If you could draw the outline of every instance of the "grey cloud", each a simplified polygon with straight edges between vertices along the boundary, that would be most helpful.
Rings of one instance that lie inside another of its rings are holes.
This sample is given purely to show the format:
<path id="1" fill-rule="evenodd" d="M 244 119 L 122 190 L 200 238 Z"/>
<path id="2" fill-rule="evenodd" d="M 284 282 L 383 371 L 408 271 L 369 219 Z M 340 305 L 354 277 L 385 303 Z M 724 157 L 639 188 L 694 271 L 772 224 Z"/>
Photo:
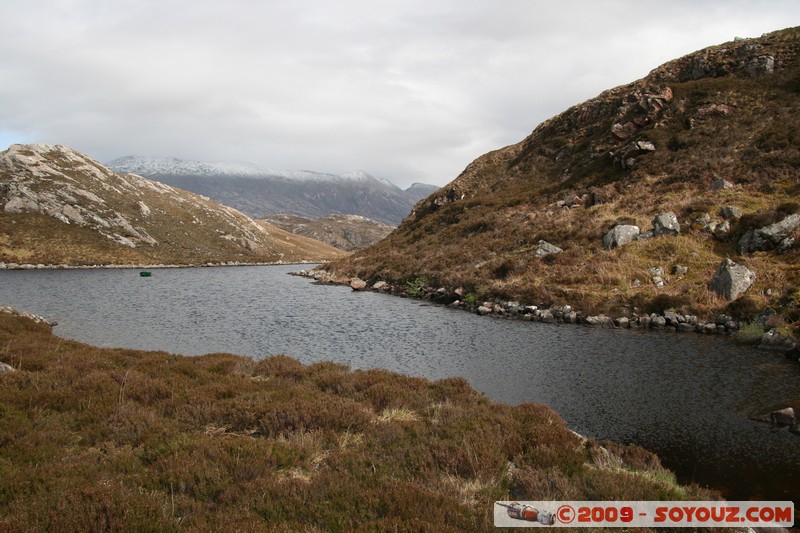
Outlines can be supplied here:
<path id="1" fill-rule="evenodd" d="M 247 160 L 275 168 L 339 172 L 359 168 L 405 185 L 415 180 L 446 184 L 479 154 L 521 140 L 541 121 L 608 88 L 643 76 L 658 64 L 704 46 L 798 24 L 800 4 L 793 1 L 756 2 L 675 0 L 666 13 L 649 11 L 639 2 L 557 2 L 452 0 L 379 3 L 360 1 L 154 1 L 53 0 L 22 4 L 4 14 L 0 26 L 0 140 L 18 134 L 23 142 L 56 142 L 70 145 L 103 161 L 131 153 L 209 160 Z"/>

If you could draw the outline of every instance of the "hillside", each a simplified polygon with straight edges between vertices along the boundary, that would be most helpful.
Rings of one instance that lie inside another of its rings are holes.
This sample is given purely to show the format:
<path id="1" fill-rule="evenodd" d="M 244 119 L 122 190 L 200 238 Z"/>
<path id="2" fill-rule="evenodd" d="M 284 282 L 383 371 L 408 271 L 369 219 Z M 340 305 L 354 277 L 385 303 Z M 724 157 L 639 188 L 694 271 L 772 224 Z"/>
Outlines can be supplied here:
<path id="1" fill-rule="evenodd" d="M 350 252 L 362 249 L 379 241 L 391 233 L 396 227 L 355 215 L 331 215 L 315 219 L 310 219 L 293 215 L 280 214 L 267 217 L 265 221 L 292 233 L 308 237 L 345 251 Z"/>
<path id="2" fill-rule="evenodd" d="M 708 316 L 722 310 L 744 319 L 770 305 L 792 323 L 800 319 L 800 251 L 798 244 L 800 177 L 800 28 L 791 28 L 752 39 L 742 39 L 705 49 L 659 66 L 643 79 L 607 91 L 540 124 L 525 140 L 478 157 L 452 182 L 416 206 L 411 216 L 386 240 L 326 267 L 330 278 L 344 280 L 355 275 L 371 282 L 382 280 L 401 286 L 441 288 L 442 301 L 511 300 L 528 304 L 571 305 L 586 313 L 605 312 L 617 317 L 676 309 L 685 313 Z M 719 268 L 722 277 L 743 274 L 741 287 L 720 287 L 726 280 L 709 284 Z M 738 266 L 723 266 L 724 259 L 731 258 Z"/>
<path id="3" fill-rule="evenodd" d="M 0 263 L 85 265 L 98 264 L 199 264 L 229 262 L 278 262 L 318 261 L 342 256 L 341 252 L 323 244 L 263 223 L 258 223 L 239 212 L 203 197 L 134 175 L 119 175 L 84 155 L 64 146 L 38 145 L 14 145 L 0 154 Z"/>
<path id="4" fill-rule="evenodd" d="M 720 498 L 717 493 L 676 484 L 673 474 L 661 467 L 658 458 L 639 447 L 581 439 L 546 405 L 526 404 L 513 407 L 489 401 L 458 377 L 434 382 L 381 370 L 350 370 L 343 365 L 326 362 L 305 366 L 285 355 L 261 359 L 221 354 L 193 357 L 120 349 L 102 349 L 53 336 L 48 325 L 0 308 L 0 494 L 0 531 L 493 531 L 494 500 L 695 500 Z"/>
<path id="5" fill-rule="evenodd" d="M 429 185 L 415 184 L 404 191 L 387 180 L 376 178 L 361 170 L 341 175 L 309 171 L 277 171 L 249 163 L 231 162 L 206 163 L 169 158 L 151 158 L 127 156 L 109 162 L 108 166 L 116 171 L 141 175 L 166 184 L 207 196 L 225 205 L 231 206 L 255 218 L 264 218 L 278 214 L 288 214 L 314 219 L 333 214 L 353 214 L 396 226 L 410 213 L 416 202 L 439 188 Z"/>

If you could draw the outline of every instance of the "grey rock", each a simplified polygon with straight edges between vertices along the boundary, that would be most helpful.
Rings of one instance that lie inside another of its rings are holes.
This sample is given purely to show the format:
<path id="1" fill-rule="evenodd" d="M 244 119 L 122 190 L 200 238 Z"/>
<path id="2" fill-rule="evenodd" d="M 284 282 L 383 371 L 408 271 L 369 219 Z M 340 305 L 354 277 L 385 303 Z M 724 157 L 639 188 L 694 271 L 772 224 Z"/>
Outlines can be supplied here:
<path id="1" fill-rule="evenodd" d="M 718 177 L 713 177 L 711 183 L 711 190 L 720 190 L 733 188 L 734 184 L 722 178 Z"/>
<path id="2" fill-rule="evenodd" d="M 680 233 L 680 225 L 674 212 L 670 212 L 662 213 L 656 216 L 653 221 L 653 231 L 655 236 L 664 235 L 676 235 Z"/>
<path id="3" fill-rule="evenodd" d="M 664 275 L 664 271 L 662 267 L 658 266 L 656 267 L 651 267 L 649 270 L 651 277 L 663 276 Z"/>
<path id="4" fill-rule="evenodd" d="M 791 339 L 786 337 L 774 329 L 765 333 L 762 337 L 759 346 L 759 348 L 770 350 L 786 351 L 794 346 L 794 341 Z"/>
<path id="5" fill-rule="evenodd" d="M 742 210 L 735 206 L 729 205 L 721 208 L 720 215 L 726 220 L 735 219 L 739 219 L 743 215 Z"/>
<path id="6" fill-rule="evenodd" d="M 654 284 L 658 289 L 662 289 L 665 287 L 666 283 L 664 279 L 660 276 L 656 276 L 652 278 L 653 285 Z"/>
<path id="7" fill-rule="evenodd" d="M 609 317 L 602 314 L 600 315 L 590 316 L 585 319 L 585 323 L 592 326 L 609 327 L 613 326 L 613 320 Z"/>
<path id="8" fill-rule="evenodd" d="M 718 326 L 723 325 L 729 321 L 733 320 L 733 318 L 727 315 L 721 314 L 714 318 L 715 319 L 714 323 Z"/>
<path id="9" fill-rule="evenodd" d="M 544 257 L 555 254 L 562 253 L 563 251 L 562 249 L 543 240 L 539 240 L 535 253 L 535 257 Z"/>
<path id="10" fill-rule="evenodd" d="M 713 235 L 715 239 L 721 242 L 726 242 L 730 239 L 731 225 L 728 220 L 725 220 L 721 223 L 716 225 L 713 230 Z"/>
<path id="11" fill-rule="evenodd" d="M 671 274 L 677 276 L 685 276 L 688 272 L 688 267 L 683 265 L 677 264 L 672 267 Z"/>
<path id="12" fill-rule="evenodd" d="M 772 423 L 778 425 L 793 426 L 797 425 L 797 414 L 792 407 L 788 407 L 774 411 L 769 414 L 769 418 Z"/>
<path id="13" fill-rule="evenodd" d="M 667 325 L 667 321 L 665 317 L 661 316 L 656 316 L 651 319 L 650 323 L 650 327 L 653 328 L 662 328 L 666 326 Z"/>
<path id="14" fill-rule="evenodd" d="M 645 240 L 653 238 L 656 234 L 651 230 L 647 230 L 649 231 L 643 232 L 641 233 L 637 239 L 638 240 Z"/>
<path id="15" fill-rule="evenodd" d="M 717 326 L 713 323 L 706 323 L 708 324 L 704 324 L 702 329 L 703 333 L 715 333 L 716 331 Z"/>
<path id="16" fill-rule="evenodd" d="M 685 318 L 681 315 L 674 311 L 668 311 L 670 310 L 664 312 L 664 317 L 667 324 L 673 326 L 677 326 L 678 324 L 686 322 Z"/>
<path id="17" fill-rule="evenodd" d="M 773 56 L 763 55 L 765 56 L 759 56 L 752 59 L 746 64 L 745 71 L 752 77 L 759 77 L 774 74 L 775 60 Z"/>
<path id="18" fill-rule="evenodd" d="M 681 332 L 695 331 L 695 325 L 691 324 L 687 322 L 682 322 L 684 323 L 679 323 L 677 326 L 677 330 Z"/>
<path id="19" fill-rule="evenodd" d="M 630 324 L 630 320 L 626 317 L 621 317 L 614 320 L 614 325 L 620 328 L 628 328 Z"/>
<path id="20" fill-rule="evenodd" d="M 638 238 L 640 234 L 640 227 L 633 225 L 617 225 L 605 234 L 603 241 L 604 248 L 608 249 L 612 249 L 616 247 L 620 247 L 630 243 Z"/>
<path id="21" fill-rule="evenodd" d="M 709 288 L 713 291 L 729 300 L 734 300 L 746 292 L 756 279 L 756 274 L 743 265 L 737 264 L 726 258 L 720 265 L 709 283 Z"/>
<path id="22" fill-rule="evenodd" d="M 556 320 L 553 314 L 550 310 L 544 310 L 541 314 L 541 322 L 548 323 L 554 323 L 557 321 Z"/>
<path id="23" fill-rule="evenodd" d="M 376 290 L 383 290 L 388 288 L 388 283 L 384 281 L 379 281 L 374 284 L 372 288 Z"/>
<path id="24" fill-rule="evenodd" d="M 363 291 L 366 287 L 367 286 L 366 282 L 358 278 L 352 278 L 350 282 L 350 287 L 355 291 Z"/>
<path id="25" fill-rule="evenodd" d="M 482 305 L 478 307 L 477 312 L 479 315 L 487 315 L 491 313 L 492 313 L 493 309 L 484 305 Z"/>
<path id="26" fill-rule="evenodd" d="M 758 251 L 766 251 L 781 247 L 781 242 L 785 239 L 789 238 L 790 234 L 800 227 L 800 214 L 793 214 L 776 223 L 766 227 L 748 231 L 741 238 L 737 246 L 738 253 L 752 253 Z"/>
<path id="27" fill-rule="evenodd" d="M 17 371 L 11 366 L 5 363 L 0 362 L 0 374 L 5 373 L 9 373 Z"/>
<path id="28" fill-rule="evenodd" d="M 649 316 L 641 316 L 643 317 L 639 317 L 638 322 L 639 326 L 643 328 L 648 328 L 650 324 L 650 320 L 651 321 Z"/>
<path id="29" fill-rule="evenodd" d="M 565 313 L 563 317 L 564 322 L 570 324 L 574 324 L 578 322 L 578 316 L 577 312 L 573 311 L 568 312 L 570 313 Z"/>
<path id="30" fill-rule="evenodd" d="M 631 287 L 633 288 L 637 288 L 641 286 L 641 281 L 638 279 L 634 279 L 631 283 Z"/>

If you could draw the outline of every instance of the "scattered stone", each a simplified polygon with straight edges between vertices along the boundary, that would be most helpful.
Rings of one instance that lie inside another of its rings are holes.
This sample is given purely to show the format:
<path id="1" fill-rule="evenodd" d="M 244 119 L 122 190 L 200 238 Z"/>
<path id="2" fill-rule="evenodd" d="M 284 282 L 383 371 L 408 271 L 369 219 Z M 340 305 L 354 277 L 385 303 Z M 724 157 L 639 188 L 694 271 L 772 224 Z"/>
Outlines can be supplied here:
<path id="1" fill-rule="evenodd" d="M 535 253 L 535 256 L 540 258 L 564 252 L 562 249 L 543 240 L 539 240 Z"/>
<path id="2" fill-rule="evenodd" d="M 630 324 L 630 320 L 626 317 L 621 317 L 614 320 L 614 325 L 618 327 L 623 329 L 628 328 Z"/>
<path id="3" fill-rule="evenodd" d="M 721 207 L 720 211 L 720 215 L 726 220 L 735 219 L 740 219 L 743 213 L 738 207 L 731 205 Z"/>
<path id="4" fill-rule="evenodd" d="M 611 250 L 610 249 L 623 246 L 635 240 L 639 237 L 640 231 L 639 227 L 634 225 L 617 225 L 605 234 L 603 241 L 604 248 Z"/>
<path id="5" fill-rule="evenodd" d="M 648 316 L 641 316 L 643 317 L 639 317 L 638 324 L 643 328 L 648 328 L 650 324 L 650 317 Z"/>
<path id="6" fill-rule="evenodd" d="M 586 317 L 585 323 L 592 326 L 609 327 L 613 326 L 613 320 L 609 317 L 603 314 L 599 315 Z"/>
<path id="7" fill-rule="evenodd" d="M 716 176 L 712 178 L 711 185 L 711 190 L 722 190 L 734 188 L 734 184 L 720 177 Z"/>
<path id="8" fill-rule="evenodd" d="M 743 265 L 737 264 L 726 258 L 720 265 L 709 283 L 709 288 L 713 291 L 729 300 L 734 300 L 746 292 L 756 279 L 756 274 Z"/>
<path id="9" fill-rule="evenodd" d="M 667 324 L 666 318 L 662 316 L 657 315 L 655 316 L 651 316 L 650 325 L 651 328 L 664 328 Z"/>
<path id="10" fill-rule="evenodd" d="M 679 332 L 683 332 L 694 331 L 696 326 L 687 322 L 682 322 L 677 325 L 677 329 Z"/>
<path id="11" fill-rule="evenodd" d="M 688 267 L 683 265 L 677 264 L 675 264 L 672 268 L 671 273 L 672 275 L 679 276 L 685 276 L 688 272 Z"/>
<path id="12" fill-rule="evenodd" d="M 656 149 L 653 143 L 648 141 L 637 141 L 631 143 L 625 147 L 621 154 L 616 157 L 615 159 L 621 167 L 626 170 L 632 169 L 635 165 L 635 159 L 643 155 L 655 152 Z"/>
<path id="13" fill-rule="evenodd" d="M 641 286 L 641 281 L 638 279 L 634 279 L 631 283 L 631 287 L 633 288 L 637 288 Z"/>
<path id="14" fill-rule="evenodd" d="M 722 223 L 716 224 L 713 230 L 713 235 L 715 239 L 721 242 L 726 242 L 729 240 L 731 231 L 731 225 L 728 220 L 724 220 Z"/>
<path id="15" fill-rule="evenodd" d="M 678 324 L 686 322 L 685 318 L 677 312 L 670 310 L 664 312 L 664 317 L 667 324 L 673 326 L 677 326 Z"/>
<path id="16" fill-rule="evenodd" d="M 383 290 L 388 288 L 388 283 L 385 281 L 379 281 L 374 284 L 372 288 L 376 290 Z"/>
<path id="17" fill-rule="evenodd" d="M 363 291 L 366 287 L 367 286 L 366 282 L 358 278 L 353 278 L 350 282 L 350 287 L 355 291 Z"/>
<path id="18" fill-rule="evenodd" d="M 680 225 L 675 214 L 672 211 L 663 213 L 656 216 L 653 221 L 653 231 L 655 236 L 664 235 L 676 235 L 680 233 Z"/>
<path id="19" fill-rule="evenodd" d="M 477 312 L 480 315 L 487 315 L 491 313 L 492 313 L 493 309 L 492 307 L 487 307 L 486 305 L 482 305 L 478 307 Z"/>
<path id="20" fill-rule="evenodd" d="M 553 314 L 550 310 L 545 310 L 541 312 L 541 314 L 540 321 L 546 323 L 554 323 L 557 321 L 556 320 Z"/>
<path id="21" fill-rule="evenodd" d="M 11 366 L 5 363 L 0 362 L 0 374 L 5 373 L 9 373 L 17 371 Z"/>

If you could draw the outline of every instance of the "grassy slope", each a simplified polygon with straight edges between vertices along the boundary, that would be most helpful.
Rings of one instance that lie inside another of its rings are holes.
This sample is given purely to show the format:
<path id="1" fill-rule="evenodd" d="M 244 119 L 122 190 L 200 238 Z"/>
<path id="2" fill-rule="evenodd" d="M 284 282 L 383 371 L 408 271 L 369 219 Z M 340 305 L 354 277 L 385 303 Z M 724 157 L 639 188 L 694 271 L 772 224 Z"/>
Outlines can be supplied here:
<path id="1" fill-rule="evenodd" d="M 798 210 L 800 154 L 800 29 L 789 29 L 758 39 L 713 47 L 659 67 L 643 80 L 613 89 L 542 124 L 524 141 L 477 158 L 456 180 L 416 206 L 415 212 L 387 240 L 326 267 L 336 276 L 399 282 L 423 277 L 432 287 L 462 288 L 483 298 L 499 297 L 529 303 L 573 304 L 583 311 L 630 315 L 634 308 L 658 313 L 671 306 L 686 312 L 708 316 L 729 304 L 709 291 L 706 283 L 726 255 L 752 268 L 759 277 L 747 296 L 728 310 L 744 316 L 765 305 L 782 306 L 797 321 L 797 312 L 786 309 L 787 302 L 798 304 L 796 288 L 800 283 L 800 249 L 796 246 L 786 255 L 762 252 L 741 258 L 734 249 L 739 236 L 751 227 L 760 227 Z M 637 242 L 608 252 L 602 248 L 602 236 L 617 223 L 637 223 L 644 231 L 650 228 L 655 214 L 674 210 L 683 226 L 682 236 Z M 669 86 L 673 99 L 625 142 L 610 134 L 613 124 L 643 117 L 635 104 L 642 94 L 663 92 Z M 730 242 L 717 242 L 692 221 L 706 213 L 719 222 L 718 209 L 733 203 L 746 214 L 734 227 Z M 657 152 L 639 157 L 633 170 L 622 170 L 613 158 L 634 140 L 651 141 Z M 689 266 L 689 274 L 659 290 L 649 281 L 648 268 L 661 265 L 668 274 L 674 263 Z M 767 54 L 776 57 L 776 73 L 754 78 L 742 71 L 749 58 Z M 532 255 L 540 238 L 564 248 L 565 253 L 542 260 Z M 564 209 L 554 203 L 584 193 L 594 196 L 597 205 Z M 737 184 L 733 190 L 711 191 L 709 182 L 717 175 Z M 728 115 L 712 114 L 702 118 L 701 109 L 713 104 L 730 106 Z M 699 64 L 714 76 L 694 80 L 688 73 Z"/>
<path id="2" fill-rule="evenodd" d="M 53 336 L 47 326 L 7 313 L 0 313 L 0 360 L 19 370 L 0 374 L 0 529 L 56 531 L 111 530 L 376 530 L 408 529 L 432 531 L 492 530 L 492 502 L 497 499 L 654 500 L 711 498 L 714 494 L 677 484 L 655 456 L 639 448 L 580 440 L 554 412 L 541 405 L 508 406 L 491 402 L 456 377 L 435 382 L 379 370 L 353 371 L 332 362 L 305 366 L 283 355 L 256 362 L 249 358 L 220 354 L 189 358 L 156 352 L 96 348 Z"/>
<path id="3" fill-rule="evenodd" d="M 350 252 L 364 248 L 381 240 L 391 233 L 396 227 L 360 216 L 334 214 L 315 219 L 311 219 L 294 215 L 276 215 L 263 219 L 269 223 L 297 235 L 302 235 L 325 243 L 342 250 Z"/>

